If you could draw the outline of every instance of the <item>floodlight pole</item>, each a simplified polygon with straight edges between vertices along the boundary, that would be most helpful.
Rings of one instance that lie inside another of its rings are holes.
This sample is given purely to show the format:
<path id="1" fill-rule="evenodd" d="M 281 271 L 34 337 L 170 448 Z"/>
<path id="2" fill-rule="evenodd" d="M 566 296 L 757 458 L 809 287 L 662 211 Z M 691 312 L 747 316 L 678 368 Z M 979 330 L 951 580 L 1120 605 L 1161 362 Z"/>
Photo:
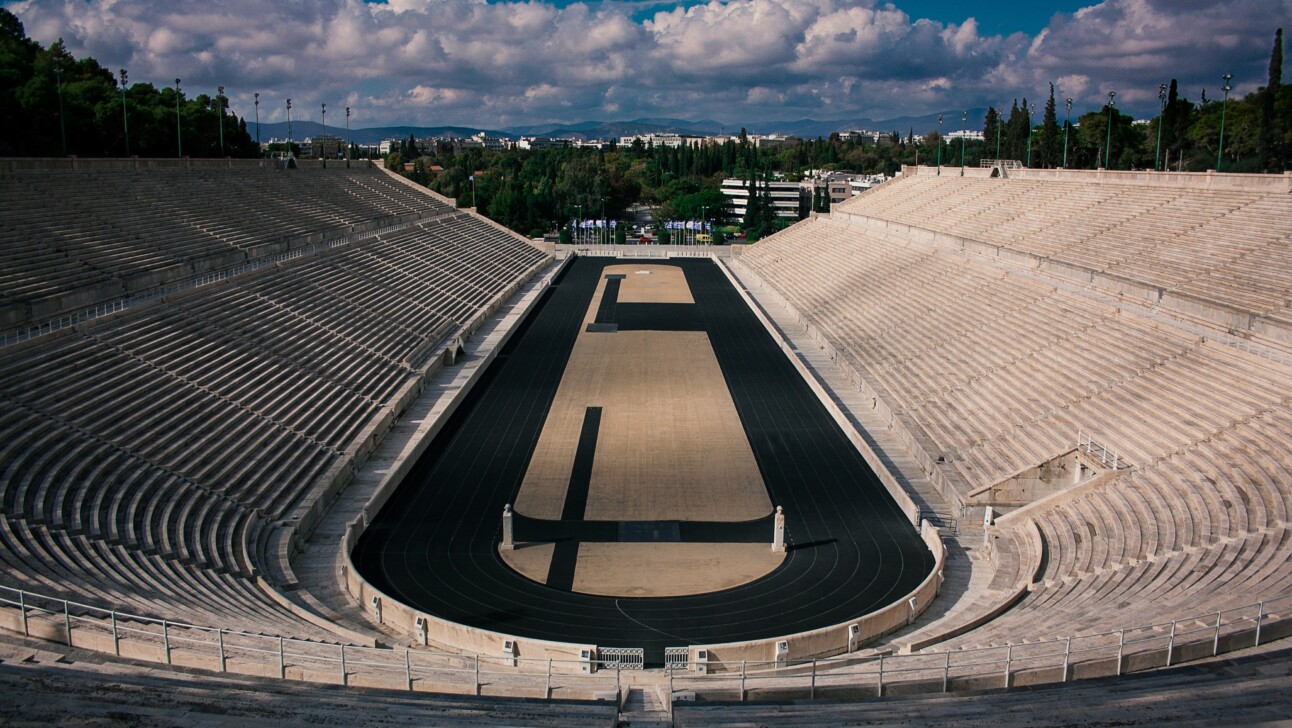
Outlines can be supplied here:
<path id="1" fill-rule="evenodd" d="M 256 123 L 256 139 L 258 150 L 258 157 L 261 154 L 260 149 L 261 140 L 258 114 L 260 93 L 256 92 L 254 95 L 255 119 Z"/>
<path id="2" fill-rule="evenodd" d="M 175 79 L 176 97 L 177 136 L 177 157 L 182 159 L 182 130 L 180 113 L 181 81 L 180 77 Z"/>
<path id="3" fill-rule="evenodd" d="M 289 158 L 292 156 L 292 138 L 291 115 L 292 102 L 289 97 L 286 101 L 287 123 L 287 154 Z"/>
<path id="4" fill-rule="evenodd" d="M 123 120 L 123 132 L 125 144 L 126 157 L 130 157 L 130 150 L 128 128 L 128 118 L 126 98 L 127 76 L 127 72 L 124 68 L 119 70 L 119 74 L 121 89 Z"/>
<path id="5" fill-rule="evenodd" d="M 352 145 L 350 131 L 350 123 L 351 109 L 348 105 L 345 109 L 346 123 L 346 155 L 347 167 L 351 157 L 351 149 Z"/>
<path id="6" fill-rule="evenodd" d="M 1109 109 L 1109 118 L 1106 138 L 1105 159 L 1105 169 L 1110 169 L 1111 147 L 1111 136 L 1113 121 L 1115 91 L 1108 91 L 1109 101 L 1108 105 Z"/>
<path id="7" fill-rule="evenodd" d="M 1027 142 L 1027 161 L 1026 165 L 1029 169 L 1031 166 L 1031 157 L 1032 137 L 1034 129 L 1031 123 L 1031 114 L 1034 109 L 1034 104 L 1030 104 L 1026 101 L 1024 104 L 1024 110 L 1027 117 L 1027 121 L 1029 130 L 1029 134 Z"/>
<path id="8" fill-rule="evenodd" d="M 1232 89 L 1230 82 L 1232 78 L 1232 74 L 1227 73 L 1222 76 L 1224 83 L 1222 87 L 1224 94 L 1224 99 L 1222 105 L 1222 112 L 1219 136 L 1219 144 L 1217 153 L 1216 172 L 1221 171 L 1223 148 L 1225 117 L 1227 106 L 1228 93 Z"/>
<path id="9" fill-rule="evenodd" d="M 965 149 L 967 125 L 967 110 L 962 112 L 961 161 L 961 173 L 962 178 L 965 174 Z"/>
<path id="10" fill-rule="evenodd" d="M 937 175 L 940 176 L 942 145 L 942 136 L 943 114 L 938 114 L 938 143 L 937 166 Z"/>
<path id="11" fill-rule="evenodd" d="M 1065 101 L 1066 109 L 1064 132 L 1064 143 L 1063 168 L 1067 169 L 1068 153 L 1068 138 L 1070 126 L 1070 116 L 1073 100 L 1070 96 Z"/>
<path id="12" fill-rule="evenodd" d="M 1160 104 L 1160 112 L 1157 127 L 1157 137 L 1155 157 L 1155 171 L 1158 171 L 1161 163 L 1161 150 L 1162 128 L 1164 124 L 1164 112 L 1166 103 L 1167 87 L 1165 84 L 1160 84 L 1158 97 Z"/>
<path id="13" fill-rule="evenodd" d="M 225 157 L 225 149 L 223 135 L 223 104 L 224 86 L 217 86 L 217 109 L 219 120 L 219 141 L 221 154 L 221 158 Z"/>
<path id="14" fill-rule="evenodd" d="M 1003 110 L 1000 102 L 998 102 L 997 109 L 998 120 L 997 127 L 996 150 L 996 158 L 998 162 L 1000 160 L 1001 134 L 1001 128 L 1003 125 Z"/>
<path id="15" fill-rule="evenodd" d="M 322 138 L 319 147 L 319 156 L 323 161 L 324 166 L 326 166 L 326 153 L 324 145 L 326 141 L 326 103 L 321 103 L 322 125 L 323 130 L 321 136 Z"/>
<path id="16" fill-rule="evenodd" d="M 56 84 L 59 106 L 60 135 L 62 152 L 63 156 L 67 156 L 67 152 L 65 126 L 65 116 L 62 93 L 61 92 L 61 67 L 56 60 L 54 69 L 56 80 Z"/>

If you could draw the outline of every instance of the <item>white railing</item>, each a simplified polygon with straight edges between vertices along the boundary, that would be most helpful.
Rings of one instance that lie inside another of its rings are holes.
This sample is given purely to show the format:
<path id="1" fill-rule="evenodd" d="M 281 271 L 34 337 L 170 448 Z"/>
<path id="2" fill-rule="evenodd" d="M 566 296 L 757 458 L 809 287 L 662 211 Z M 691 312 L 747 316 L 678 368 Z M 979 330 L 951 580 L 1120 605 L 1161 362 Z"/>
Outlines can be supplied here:
<path id="1" fill-rule="evenodd" d="M 381 648 L 287 638 L 144 617 L 0 586 L 0 627 L 29 636 L 125 657 L 226 672 L 336 684 L 454 693 L 586 698 L 597 692 L 621 689 L 620 669 L 630 669 L 625 653 L 601 650 L 613 659 L 558 660 L 499 655 L 450 654 L 419 649 Z M 712 699 L 782 696 L 881 695 L 899 685 L 902 692 L 945 692 L 1058 682 L 1158 668 L 1256 646 L 1292 635 L 1292 594 L 1168 622 L 1030 643 L 897 655 L 853 655 L 797 661 L 697 662 L 689 672 L 673 647 L 666 654 L 671 690 L 692 690 Z"/>
<path id="2" fill-rule="evenodd" d="M 1107 446 L 1094 440 L 1091 436 L 1079 430 L 1077 437 L 1077 448 L 1099 459 L 1100 464 L 1113 470 L 1130 467 L 1120 458 L 1120 454 L 1112 450 Z"/>

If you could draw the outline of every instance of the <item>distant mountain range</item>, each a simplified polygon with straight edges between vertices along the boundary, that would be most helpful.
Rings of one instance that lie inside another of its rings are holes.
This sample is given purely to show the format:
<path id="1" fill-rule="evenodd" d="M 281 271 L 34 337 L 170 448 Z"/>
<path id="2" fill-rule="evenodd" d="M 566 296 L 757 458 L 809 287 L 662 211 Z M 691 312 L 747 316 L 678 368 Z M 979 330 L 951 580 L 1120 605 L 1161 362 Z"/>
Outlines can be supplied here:
<path id="1" fill-rule="evenodd" d="M 911 132 L 921 135 L 938 129 L 938 113 L 919 116 L 906 116 L 876 121 L 868 118 L 860 118 L 826 121 L 807 119 L 765 122 L 753 124 L 728 124 L 710 119 L 696 121 L 668 118 L 644 118 L 627 121 L 586 121 L 569 124 L 538 124 L 489 129 L 455 126 L 416 127 L 402 126 L 350 129 L 350 138 L 356 144 L 376 144 L 385 139 L 407 139 L 411 134 L 419 138 L 436 137 L 469 137 L 483 131 L 489 136 L 516 139 L 522 137 L 552 137 L 584 140 L 595 139 L 615 139 L 625 136 L 654 133 L 675 133 L 708 136 L 737 133 L 743 126 L 748 133 L 789 135 L 807 138 L 828 137 L 831 133 L 855 129 L 897 133 L 904 136 Z M 944 117 L 943 132 L 952 132 L 967 126 L 971 129 L 981 129 L 986 108 L 968 110 L 968 122 L 961 122 L 961 111 L 942 112 Z M 322 134 L 325 130 L 320 123 L 309 121 L 292 122 L 292 137 L 298 140 Z M 261 141 L 287 138 L 287 122 L 260 124 Z M 329 125 L 326 133 L 345 136 L 345 128 Z M 248 121 L 248 133 L 256 137 L 256 124 Z"/>

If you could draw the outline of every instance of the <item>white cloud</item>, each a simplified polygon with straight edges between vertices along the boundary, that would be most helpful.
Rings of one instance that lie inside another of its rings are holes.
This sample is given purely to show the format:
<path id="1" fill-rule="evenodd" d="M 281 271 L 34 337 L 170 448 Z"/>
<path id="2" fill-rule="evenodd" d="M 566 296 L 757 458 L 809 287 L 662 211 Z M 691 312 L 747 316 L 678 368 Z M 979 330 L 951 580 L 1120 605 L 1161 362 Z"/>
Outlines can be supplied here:
<path id="1" fill-rule="evenodd" d="M 475 0 L 391 0 L 381 5 L 356 0 L 179 2 L 168 0 L 26 0 L 8 4 L 36 39 L 46 44 L 62 36 L 75 54 L 96 56 L 107 68 L 126 67 L 133 80 L 167 84 L 178 75 L 192 93 L 225 84 L 236 112 L 250 117 L 252 92 L 262 93 L 261 120 L 280 120 L 287 95 L 301 108 L 348 103 L 364 125 L 407 123 L 500 126 L 521 123 L 644 116 L 710 117 L 741 123 L 781 118 L 875 118 L 942 111 L 1043 96 L 1052 80 L 1083 107 L 1098 103 L 1104 91 L 1115 87 L 1127 107 L 1155 108 L 1157 83 L 1177 76 L 1183 89 L 1216 88 L 1221 72 L 1233 72 L 1239 93 L 1262 84 L 1274 27 L 1292 25 L 1292 0 L 1106 0 L 1071 14 L 1057 14 L 1038 35 L 983 36 L 973 16 L 948 24 L 910 17 L 898 0 L 716 0 L 688 7 L 647 1 L 574 3 L 563 8 L 540 1 L 489 4 Z"/>

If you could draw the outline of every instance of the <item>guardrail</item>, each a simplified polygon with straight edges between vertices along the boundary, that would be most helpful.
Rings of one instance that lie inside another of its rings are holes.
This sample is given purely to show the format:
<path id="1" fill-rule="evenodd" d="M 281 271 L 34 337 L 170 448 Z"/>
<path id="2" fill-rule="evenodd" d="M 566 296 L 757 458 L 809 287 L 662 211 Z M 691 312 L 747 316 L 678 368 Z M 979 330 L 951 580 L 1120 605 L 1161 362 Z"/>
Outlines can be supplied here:
<path id="1" fill-rule="evenodd" d="M 334 684 L 445 693 L 579 699 L 620 692 L 623 661 L 518 658 L 514 655 L 453 654 L 420 649 L 370 647 L 297 639 L 151 618 L 0 586 L 0 628 L 58 643 L 141 660 L 234 673 Z M 694 662 L 685 670 L 678 654 L 666 672 L 671 693 L 693 691 L 710 699 L 848 698 L 1012 687 L 1115 675 L 1168 666 L 1256 646 L 1292 635 L 1292 594 L 1181 619 L 1106 632 L 1027 643 L 958 650 L 781 661 Z"/>

